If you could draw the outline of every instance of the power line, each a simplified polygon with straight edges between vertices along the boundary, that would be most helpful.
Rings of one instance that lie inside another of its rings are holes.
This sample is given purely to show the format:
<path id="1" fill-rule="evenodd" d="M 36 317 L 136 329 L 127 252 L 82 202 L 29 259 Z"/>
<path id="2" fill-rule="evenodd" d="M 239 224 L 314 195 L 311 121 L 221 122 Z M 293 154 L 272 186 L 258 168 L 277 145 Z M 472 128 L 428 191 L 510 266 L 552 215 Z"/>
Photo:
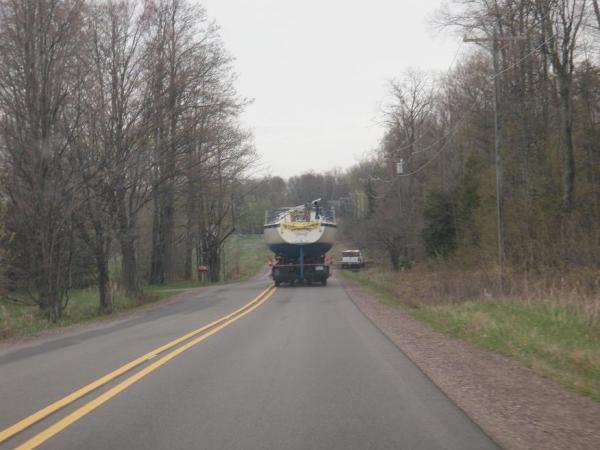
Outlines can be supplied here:
<path id="1" fill-rule="evenodd" d="M 441 148 L 436 152 L 432 158 L 424 163 L 417 169 L 409 173 L 396 175 L 401 177 L 415 175 L 431 164 L 447 147 L 448 141 L 449 138 L 456 133 L 458 127 L 462 125 L 467 120 L 467 116 L 465 113 L 451 128 L 445 135 L 427 146 L 413 153 L 413 154 L 423 153 L 439 144 L 440 142 L 445 141 Z M 513 63 L 507 67 L 488 76 L 489 81 L 494 81 L 499 76 L 524 62 L 527 59 L 536 52 L 538 51 L 552 39 L 554 38 L 554 35 L 545 40 L 531 51 L 514 63 Z M 473 101 L 466 111 L 471 113 L 476 103 L 476 101 Z M 397 151 L 401 151 L 410 148 L 410 146 L 398 149 Z"/>
<path id="2" fill-rule="evenodd" d="M 548 38 L 520 59 L 519 60 L 496 73 L 490 76 L 490 79 L 493 80 L 499 76 L 505 73 L 513 68 L 518 66 L 532 55 L 538 51 L 552 39 L 554 39 L 555 35 Z"/>
<path id="3" fill-rule="evenodd" d="M 499 76 L 518 66 L 539 50 L 553 38 L 553 36 L 544 41 L 524 56 L 514 63 L 487 77 L 490 81 L 494 81 Z M 455 132 L 453 130 L 424 147 L 412 153 L 414 154 L 423 153 L 436 146 L 441 142 L 446 140 L 446 139 Z M 423 136 L 413 143 L 396 149 L 397 153 L 411 148 L 423 140 Z M 466 120 L 466 116 L 462 116 L 464 117 L 452 126 L 456 127 L 462 124 Z M 467 112 L 471 112 L 476 103 L 474 100 L 469 107 Z M 458 50 L 451 64 L 453 65 L 457 58 L 461 47 L 459 47 L 459 52 Z M 451 68 L 447 70 L 450 72 Z"/>
<path id="4" fill-rule="evenodd" d="M 435 153 L 433 157 L 428 160 L 417 169 L 411 172 L 403 174 L 398 174 L 395 176 L 401 177 L 405 177 L 415 175 L 423 170 L 434 161 L 445 151 L 451 141 L 448 138 L 436 153 Z M 454 129 L 450 134 L 454 134 L 458 129 Z"/>
<path id="5" fill-rule="evenodd" d="M 456 52 L 447 70 L 448 75 L 450 73 L 454 65 L 457 61 L 460 53 L 463 47 L 462 42 Z M 395 149 L 398 152 L 409 149 L 424 139 L 425 138 L 421 137 L 411 144 L 407 144 L 406 146 Z M 428 146 L 430 148 L 436 145 L 440 142 L 444 140 L 444 136 L 438 140 Z M 425 151 L 423 148 L 420 152 Z M 439 90 L 442 88 L 438 88 L 438 92 Z"/>

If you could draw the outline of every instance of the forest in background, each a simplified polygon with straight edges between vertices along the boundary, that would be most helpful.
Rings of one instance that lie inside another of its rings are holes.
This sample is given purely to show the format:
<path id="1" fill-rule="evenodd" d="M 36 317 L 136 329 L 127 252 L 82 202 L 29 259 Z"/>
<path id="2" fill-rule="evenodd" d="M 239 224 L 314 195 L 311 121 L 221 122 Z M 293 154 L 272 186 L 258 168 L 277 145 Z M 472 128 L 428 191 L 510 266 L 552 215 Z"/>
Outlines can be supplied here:
<path id="1" fill-rule="evenodd" d="M 436 15 L 436 25 L 478 41 L 464 44 L 448 74 L 439 75 L 412 69 L 390 81 L 389 95 L 380 114 L 385 131 L 381 144 L 371 155 L 348 170 L 319 174 L 309 173 L 288 180 L 289 205 L 322 196 L 337 207 L 344 242 L 366 249 L 375 259 L 385 257 L 394 271 L 409 269 L 421 263 L 439 275 L 441 288 L 427 293 L 457 300 L 493 295 L 530 295 L 559 298 L 569 297 L 586 305 L 594 317 L 599 317 L 600 205 L 600 11 L 597 1 L 567 0 L 456 0 Z M 273 202 L 266 192 L 254 201 L 280 204 L 283 181 L 274 179 Z M 497 138 L 498 160 L 495 153 Z"/>
<path id="2" fill-rule="evenodd" d="M 236 94 L 232 59 L 222 44 L 217 27 L 196 2 L 185 0 L 48 0 L 22 1 L 0 0 L 0 151 L 2 295 L 9 301 L 36 304 L 50 320 L 58 320 L 67 306 L 70 290 L 97 284 L 100 312 L 111 312 L 113 285 L 117 283 L 129 297 L 141 297 L 144 283 L 161 284 L 176 279 L 190 279 L 199 263 L 208 266 L 211 281 L 220 279 L 219 260 L 225 240 L 233 231 L 233 205 L 241 194 L 240 184 L 256 159 L 251 133 L 241 126 L 239 118 L 248 101 Z"/>
<path id="3" fill-rule="evenodd" d="M 4 298 L 37 304 L 51 320 L 61 317 L 72 289 L 97 284 L 101 311 L 110 312 L 114 284 L 133 297 L 142 295 L 144 285 L 194 279 L 197 265 L 208 266 L 210 281 L 222 279 L 223 245 L 233 233 L 260 234 L 266 208 L 300 204 L 318 198 L 336 207 L 343 242 L 364 248 L 373 260 L 386 260 L 392 271 L 426 269 L 435 273 L 441 288 L 426 293 L 456 300 L 492 295 L 539 295 L 583 299 L 598 309 L 600 238 L 600 11 L 596 0 L 456 0 L 435 16 L 439 27 L 479 41 L 464 44 L 447 74 L 426 73 L 415 68 L 393 79 L 380 117 L 386 133 L 377 149 L 348 170 L 301 174 L 286 180 L 276 176 L 257 179 L 252 171 L 257 158 L 250 133 L 240 125 L 240 115 L 249 101 L 236 94 L 230 57 L 219 37 L 218 28 L 194 2 L 182 0 L 120 1 L 46 0 L 23 2 L 0 0 L 0 239 L 0 259 Z M 498 138 L 500 171 L 494 153 Z M 498 222 L 498 205 L 504 214 Z"/>
<path id="4" fill-rule="evenodd" d="M 350 228 L 356 241 L 385 251 L 394 269 L 407 268 L 416 260 L 445 261 L 446 267 L 481 274 L 479 282 L 466 283 L 458 297 L 481 296 L 483 291 L 499 294 L 520 294 L 531 289 L 562 292 L 564 287 L 580 298 L 597 297 L 599 285 L 598 268 L 600 241 L 600 68 L 598 64 L 600 16 L 596 0 L 503 1 L 460 0 L 437 14 L 437 24 L 473 40 L 448 74 L 438 77 L 414 70 L 391 82 L 390 99 L 383 113 L 387 133 L 374 159 L 355 168 L 369 207 L 354 220 Z"/>

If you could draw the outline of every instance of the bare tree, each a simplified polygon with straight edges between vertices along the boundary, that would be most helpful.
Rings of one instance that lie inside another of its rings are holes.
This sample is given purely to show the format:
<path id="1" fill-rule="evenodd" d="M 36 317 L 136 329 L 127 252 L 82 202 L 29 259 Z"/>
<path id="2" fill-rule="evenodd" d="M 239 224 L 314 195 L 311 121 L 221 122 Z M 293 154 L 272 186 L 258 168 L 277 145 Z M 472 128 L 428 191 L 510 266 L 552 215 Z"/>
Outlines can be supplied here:
<path id="1" fill-rule="evenodd" d="M 67 303 L 70 286 L 88 286 L 92 272 L 98 285 L 100 311 L 108 313 L 112 310 L 109 263 L 112 257 L 120 256 L 124 286 L 130 297 L 142 294 L 139 266 L 146 250 L 138 237 L 149 228 L 144 221 L 148 212 L 153 213 L 150 282 L 163 282 L 175 278 L 180 261 L 190 275 L 195 250 L 197 261 L 211 261 L 211 280 L 219 279 L 222 244 L 234 230 L 236 197 L 246 169 L 255 159 L 250 133 L 240 127 L 239 116 L 247 102 L 236 94 L 230 56 L 224 49 L 216 26 L 207 20 L 203 9 L 190 0 L 0 0 L 0 152 L 1 200 L 10 208 L 1 245 L 11 247 L 11 276 L 54 321 L 59 318 Z M 185 240 L 185 257 L 178 258 L 177 245 Z M 179 212 L 179 199 L 185 200 L 186 207 Z M 183 234 L 176 226 L 186 220 Z"/>
<path id="2" fill-rule="evenodd" d="M 598 24 L 599 29 L 600 27 L 600 9 L 598 0 L 592 0 L 593 7 L 595 16 Z"/>
<path id="3" fill-rule="evenodd" d="M 575 54 L 578 35 L 585 16 L 586 8 L 586 0 L 538 0 L 537 5 L 542 24 L 542 31 L 545 44 L 542 48 L 549 57 L 556 76 L 557 87 L 560 110 L 560 120 L 563 162 L 563 193 L 562 204 L 565 211 L 570 211 L 573 207 L 575 183 L 575 166 L 573 136 L 573 76 L 575 65 Z"/>
<path id="4" fill-rule="evenodd" d="M 372 220 L 378 242 L 388 253 L 392 267 L 397 271 L 401 264 L 408 264 L 415 256 L 418 239 L 423 186 L 419 176 L 404 176 L 418 167 L 423 157 L 431 157 L 441 143 L 436 134 L 437 127 L 435 122 L 433 89 L 431 83 L 424 74 L 409 70 L 401 80 L 395 80 L 391 85 L 391 101 L 384 111 L 386 131 L 381 147 L 381 151 L 388 167 L 388 179 L 376 184 L 378 193 L 381 198 L 377 203 Z M 397 163 L 402 167 L 403 173 L 397 173 Z"/>
<path id="5" fill-rule="evenodd" d="M 73 250 L 73 215 L 78 205 L 77 191 L 78 177 L 68 162 L 69 152 L 77 132 L 78 114 L 74 102 L 81 85 L 81 68 L 79 56 L 84 8 L 82 0 L 40 0 L 16 1 L 2 0 L 0 4 L 0 131 L 5 170 L 5 190 L 11 204 L 10 229 L 14 231 L 18 265 L 21 277 L 34 299 L 52 320 L 58 319 L 66 305 L 67 295 L 70 286 L 69 273 Z"/>
<path id="6" fill-rule="evenodd" d="M 217 99 L 217 109 L 212 105 L 214 93 L 210 92 L 215 80 L 220 81 L 222 66 L 230 61 L 220 46 L 216 27 L 208 23 L 203 9 L 185 0 L 165 0 L 155 3 L 152 18 L 152 33 L 149 49 L 149 96 L 152 100 L 152 117 L 154 156 L 156 163 L 153 182 L 153 215 L 152 250 L 150 269 L 150 283 L 162 283 L 176 276 L 175 261 L 175 245 L 178 240 L 175 228 L 175 203 L 183 175 L 206 161 L 207 155 L 198 158 L 193 155 L 202 145 L 202 122 L 202 114 L 214 114 L 221 106 L 221 100 Z"/>
<path id="7" fill-rule="evenodd" d="M 390 86 L 392 97 L 391 103 L 384 112 L 387 126 L 390 132 L 389 139 L 393 141 L 388 150 L 393 153 L 387 156 L 394 158 L 410 158 L 416 150 L 415 145 L 423 142 L 430 128 L 424 126 L 431 117 L 431 111 L 433 107 L 433 89 L 425 74 L 414 70 L 408 70 L 402 80 L 392 80 Z"/>
<path id="8" fill-rule="evenodd" d="M 218 279 L 220 272 L 219 256 L 224 240 L 232 233 L 232 228 L 224 225 L 231 222 L 231 184 L 241 172 L 231 172 L 232 162 L 237 158 L 240 166 L 245 167 L 246 157 L 239 151 L 246 148 L 247 134 L 238 130 L 237 119 L 247 101 L 238 98 L 233 86 L 234 78 L 231 67 L 231 59 L 222 47 L 217 28 L 206 20 L 204 10 L 185 0 L 165 0 L 152 3 L 150 38 L 148 46 L 147 91 L 150 102 L 153 156 L 155 166 L 152 172 L 153 212 L 150 283 L 163 283 L 177 276 L 176 246 L 183 241 L 185 258 L 182 271 L 184 278 L 190 277 L 194 250 L 198 261 L 210 260 L 211 279 Z M 185 206 L 185 222 L 182 236 L 177 231 L 176 203 L 182 195 Z"/>
<path id="9" fill-rule="evenodd" d="M 209 281 L 219 281 L 221 273 L 221 263 L 222 247 L 226 239 L 235 231 L 234 206 L 235 191 L 240 187 L 238 182 L 243 174 L 255 159 L 254 149 L 249 143 L 249 134 L 241 129 L 236 122 L 236 116 L 230 117 L 224 114 L 215 120 L 213 137 L 209 145 L 212 155 L 208 162 L 209 171 L 205 174 L 199 195 L 199 203 L 197 210 L 199 216 L 197 238 L 197 252 L 198 264 L 206 265 L 209 270 Z"/>
<path id="10" fill-rule="evenodd" d="M 146 108 L 141 89 L 144 35 L 146 19 L 138 1 L 131 0 L 110 0 L 90 5 L 87 23 L 88 36 L 86 48 L 89 60 L 90 73 L 87 78 L 86 103 L 86 136 L 79 149 L 80 171 L 85 174 L 87 199 L 85 217 L 91 231 L 85 235 L 95 254 L 101 309 L 109 312 L 111 308 L 111 301 L 107 287 L 109 282 L 108 265 L 113 229 L 121 248 L 123 281 L 129 295 L 137 295 L 139 291 L 135 246 L 137 231 L 137 214 L 148 198 L 145 177 L 151 163 L 145 155 L 146 125 L 143 121 L 143 114 Z"/>

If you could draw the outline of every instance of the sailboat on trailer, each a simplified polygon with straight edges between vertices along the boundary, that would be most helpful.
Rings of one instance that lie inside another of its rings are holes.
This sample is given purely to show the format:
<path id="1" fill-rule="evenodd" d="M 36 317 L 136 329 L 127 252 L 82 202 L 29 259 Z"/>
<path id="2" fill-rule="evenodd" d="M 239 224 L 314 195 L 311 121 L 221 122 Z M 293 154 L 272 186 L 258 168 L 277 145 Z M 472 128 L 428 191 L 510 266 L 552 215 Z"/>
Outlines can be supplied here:
<path id="1" fill-rule="evenodd" d="M 299 258 L 301 254 L 306 257 L 323 255 L 330 250 L 333 244 L 337 227 L 335 220 L 335 213 L 333 207 L 327 208 L 320 206 L 319 199 L 306 204 L 293 207 L 284 207 L 266 211 L 264 230 L 264 239 L 270 250 L 277 255 L 285 256 L 287 258 Z"/>

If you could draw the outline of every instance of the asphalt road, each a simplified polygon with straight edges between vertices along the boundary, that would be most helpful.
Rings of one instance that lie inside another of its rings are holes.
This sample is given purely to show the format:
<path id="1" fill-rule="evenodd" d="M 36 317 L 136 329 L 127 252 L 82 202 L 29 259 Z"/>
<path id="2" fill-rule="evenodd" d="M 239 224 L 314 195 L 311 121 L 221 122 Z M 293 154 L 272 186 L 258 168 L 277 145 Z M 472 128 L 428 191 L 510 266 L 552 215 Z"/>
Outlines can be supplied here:
<path id="1" fill-rule="evenodd" d="M 160 449 L 475 449 L 496 448 L 493 442 L 431 383 L 410 360 L 361 314 L 335 279 L 326 287 L 281 287 L 261 305 L 145 375 L 141 372 L 163 354 L 119 377 L 1 444 L 0 449 L 17 447 L 72 413 L 80 410 L 132 375 L 139 374 L 139 380 L 46 440 L 39 448 L 64 449 L 86 448 L 113 449 L 127 448 Z M 268 280 L 211 288 L 191 298 L 109 323 L 98 324 L 45 339 L 0 350 L 0 431 L 149 351 L 229 313 L 249 302 L 268 286 Z"/>

